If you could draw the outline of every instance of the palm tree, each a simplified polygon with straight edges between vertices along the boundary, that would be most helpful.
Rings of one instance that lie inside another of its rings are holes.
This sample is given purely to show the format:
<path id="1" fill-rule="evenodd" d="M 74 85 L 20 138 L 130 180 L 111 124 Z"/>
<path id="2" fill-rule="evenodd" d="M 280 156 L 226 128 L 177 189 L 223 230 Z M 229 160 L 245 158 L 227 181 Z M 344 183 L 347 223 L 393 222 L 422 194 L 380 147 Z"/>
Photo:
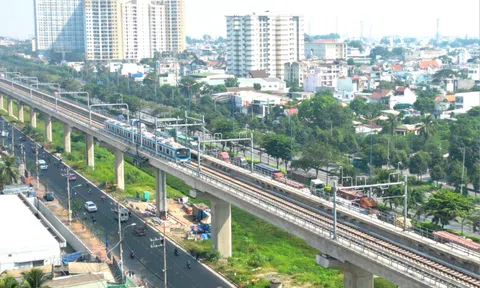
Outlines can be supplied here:
<path id="1" fill-rule="evenodd" d="M 8 276 L 1 280 L 0 281 L 0 288 L 20 288 L 21 286 L 16 280 L 13 276 L 8 275 Z"/>
<path id="2" fill-rule="evenodd" d="M 395 127 L 396 129 L 398 124 L 397 117 L 394 115 L 390 114 L 389 113 L 388 118 L 386 121 L 391 135 L 393 135 L 395 130 Z"/>
<path id="3" fill-rule="evenodd" d="M 16 160 L 14 156 L 5 156 L 7 157 L 3 157 L 0 161 L 0 186 L 2 189 L 4 185 L 8 185 L 12 184 L 12 181 L 17 181 L 19 178 L 20 174 L 18 168 L 16 164 Z"/>
<path id="4" fill-rule="evenodd" d="M 31 288 L 47 288 L 49 287 L 44 285 L 50 278 L 50 276 L 46 274 L 41 270 L 36 268 L 32 268 L 31 270 L 26 272 L 22 272 L 21 274 L 23 277 L 25 284 L 26 287 Z"/>
<path id="5" fill-rule="evenodd" d="M 424 117 L 422 121 L 424 126 L 420 129 L 420 133 L 425 139 L 426 140 L 431 136 L 435 135 L 437 127 L 437 123 L 435 119 L 430 115 L 428 115 Z"/>

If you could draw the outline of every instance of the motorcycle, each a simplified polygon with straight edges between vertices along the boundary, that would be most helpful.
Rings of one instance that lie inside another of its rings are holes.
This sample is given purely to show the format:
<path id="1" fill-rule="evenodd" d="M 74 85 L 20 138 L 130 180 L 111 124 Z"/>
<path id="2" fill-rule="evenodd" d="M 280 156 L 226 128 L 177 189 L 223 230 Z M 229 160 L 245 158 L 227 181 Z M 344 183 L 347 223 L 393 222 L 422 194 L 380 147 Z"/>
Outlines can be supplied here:
<path id="1" fill-rule="evenodd" d="M 174 255 L 177 256 L 179 255 L 178 249 L 175 248 L 174 251 Z"/>
<path id="2" fill-rule="evenodd" d="M 130 255 L 131 259 L 134 259 L 135 257 L 134 252 L 133 254 L 133 250 Z"/>
<path id="3" fill-rule="evenodd" d="M 187 261 L 187 268 L 190 269 L 191 269 L 191 265 L 190 261 Z"/>

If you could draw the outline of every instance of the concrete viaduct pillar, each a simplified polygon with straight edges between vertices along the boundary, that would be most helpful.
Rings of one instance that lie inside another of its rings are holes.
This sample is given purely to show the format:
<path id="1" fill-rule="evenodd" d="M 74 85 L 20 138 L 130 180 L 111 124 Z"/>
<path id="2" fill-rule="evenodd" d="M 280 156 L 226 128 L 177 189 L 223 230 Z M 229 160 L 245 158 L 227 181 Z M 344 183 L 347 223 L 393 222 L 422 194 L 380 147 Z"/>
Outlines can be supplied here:
<path id="1" fill-rule="evenodd" d="M 19 101 L 17 102 L 18 114 L 18 119 L 22 124 L 24 121 L 24 108 L 23 104 Z"/>
<path id="2" fill-rule="evenodd" d="M 31 107 L 30 108 L 30 125 L 34 128 L 36 128 L 37 127 L 36 120 L 37 117 L 36 116 L 35 108 Z"/>
<path id="3" fill-rule="evenodd" d="M 232 248 L 231 215 L 231 204 L 215 197 L 212 197 L 211 202 L 211 208 L 212 220 L 211 225 L 212 245 L 214 249 L 218 250 L 222 257 L 228 258 L 232 256 Z"/>
<path id="4" fill-rule="evenodd" d="M 86 156 L 87 166 L 94 168 L 94 140 L 92 135 L 86 134 Z"/>
<path id="5" fill-rule="evenodd" d="M 46 142 L 52 142 L 52 123 L 51 116 L 46 114 L 45 115 L 44 119 L 45 127 L 45 136 Z"/>
<path id="6" fill-rule="evenodd" d="M 2 94 L 0 94 L 0 110 L 4 110 L 4 95 Z"/>
<path id="7" fill-rule="evenodd" d="M 13 115 L 13 99 L 10 97 L 8 97 L 7 102 L 7 108 L 8 116 L 12 117 Z"/>
<path id="8" fill-rule="evenodd" d="M 156 204 L 156 212 L 158 217 L 162 217 L 165 216 L 166 218 L 167 206 L 167 200 L 166 179 L 166 174 L 163 170 L 156 168 L 155 169 L 155 182 Z"/>
<path id="9" fill-rule="evenodd" d="M 373 274 L 351 263 L 347 262 L 342 262 L 334 258 L 332 258 L 326 255 L 316 255 L 316 263 L 326 268 L 342 270 L 344 274 L 344 288 L 374 288 L 374 281 Z"/>
<path id="10" fill-rule="evenodd" d="M 125 190 L 124 173 L 124 156 L 123 152 L 119 149 L 115 149 L 114 153 L 115 159 L 115 179 L 117 186 L 118 189 Z"/>
<path id="11" fill-rule="evenodd" d="M 64 123 L 63 127 L 64 145 L 64 151 L 68 153 L 71 153 L 71 128 L 69 124 L 65 123 Z"/>

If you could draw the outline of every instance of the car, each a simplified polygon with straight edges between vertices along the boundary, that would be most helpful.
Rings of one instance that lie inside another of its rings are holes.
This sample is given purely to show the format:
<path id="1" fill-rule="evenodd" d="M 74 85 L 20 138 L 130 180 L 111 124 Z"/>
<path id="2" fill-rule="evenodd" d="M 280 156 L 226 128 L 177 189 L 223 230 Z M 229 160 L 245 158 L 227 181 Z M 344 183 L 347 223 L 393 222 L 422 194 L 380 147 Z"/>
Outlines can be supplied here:
<path id="1" fill-rule="evenodd" d="M 85 201 L 85 209 L 89 212 L 97 212 L 97 207 L 95 203 L 91 201 L 87 201 L 86 203 Z"/>
<path id="2" fill-rule="evenodd" d="M 133 234 L 137 236 L 146 236 L 146 231 L 145 227 L 141 226 L 138 226 L 133 229 Z"/>
<path id="3" fill-rule="evenodd" d="M 69 175 L 68 180 L 71 181 L 75 181 L 77 179 L 75 173 L 74 175 L 73 173 Z"/>
<path id="4" fill-rule="evenodd" d="M 47 165 L 45 160 L 41 159 L 39 160 L 38 161 L 38 165 L 41 170 L 46 170 L 48 169 L 48 165 Z"/>
<path id="5" fill-rule="evenodd" d="M 19 139 L 21 142 L 25 142 L 27 140 L 26 136 L 20 136 Z"/>

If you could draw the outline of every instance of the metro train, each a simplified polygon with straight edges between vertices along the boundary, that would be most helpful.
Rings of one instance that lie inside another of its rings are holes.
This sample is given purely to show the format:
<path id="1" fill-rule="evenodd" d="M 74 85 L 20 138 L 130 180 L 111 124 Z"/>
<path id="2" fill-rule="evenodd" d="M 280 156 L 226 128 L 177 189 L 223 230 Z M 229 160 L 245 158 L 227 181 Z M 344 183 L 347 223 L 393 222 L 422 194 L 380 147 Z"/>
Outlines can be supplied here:
<path id="1" fill-rule="evenodd" d="M 129 141 L 132 141 L 143 146 L 141 147 L 154 152 L 157 148 L 157 153 L 161 154 L 171 159 L 176 161 L 189 163 L 191 158 L 191 150 L 175 142 L 172 138 L 168 138 L 157 132 L 157 145 L 155 145 L 155 135 L 145 130 L 140 132 L 137 128 L 122 122 L 114 120 L 106 120 L 104 123 L 104 129 L 110 133 Z"/>

